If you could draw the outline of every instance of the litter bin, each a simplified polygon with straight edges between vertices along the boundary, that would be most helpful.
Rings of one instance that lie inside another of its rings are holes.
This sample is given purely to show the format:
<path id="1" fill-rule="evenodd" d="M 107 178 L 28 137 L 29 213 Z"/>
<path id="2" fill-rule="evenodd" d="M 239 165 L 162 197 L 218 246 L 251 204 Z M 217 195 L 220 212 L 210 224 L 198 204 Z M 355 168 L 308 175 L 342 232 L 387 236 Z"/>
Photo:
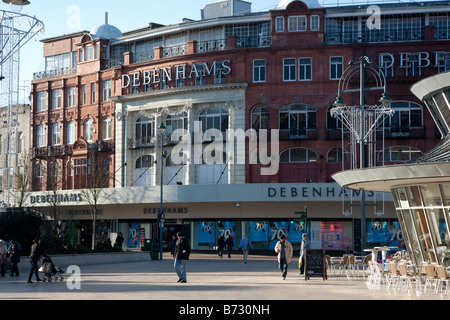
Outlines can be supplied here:
<path id="1" fill-rule="evenodd" d="M 149 248 L 150 246 L 150 252 L 151 260 L 158 260 L 159 258 L 159 240 L 157 239 L 149 239 L 150 241 Z"/>
<path id="2" fill-rule="evenodd" d="M 145 239 L 144 244 L 143 248 L 142 246 L 142 251 L 146 251 L 150 252 L 151 250 L 151 239 Z"/>

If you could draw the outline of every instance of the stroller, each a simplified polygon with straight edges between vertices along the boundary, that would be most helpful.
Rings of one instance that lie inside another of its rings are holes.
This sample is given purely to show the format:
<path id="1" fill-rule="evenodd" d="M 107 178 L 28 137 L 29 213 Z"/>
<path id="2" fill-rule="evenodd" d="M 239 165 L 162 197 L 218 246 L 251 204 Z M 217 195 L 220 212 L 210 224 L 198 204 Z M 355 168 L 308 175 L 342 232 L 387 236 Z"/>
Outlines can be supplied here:
<path id="1" fill-rule="evenodd" d="M 50 257 L 46 256 L 45 255 L 42 261 L 42 265 L 39 270 L 41 272 L 44 274 L 43 281 L 46 282 L 44 281 L 52 282 L 52 280 L 59 281 L 57 280 L 63 281 L 64 279 L 62 275 L 64 272 L 59 266 L 55 266 L 52 261 Z"/>

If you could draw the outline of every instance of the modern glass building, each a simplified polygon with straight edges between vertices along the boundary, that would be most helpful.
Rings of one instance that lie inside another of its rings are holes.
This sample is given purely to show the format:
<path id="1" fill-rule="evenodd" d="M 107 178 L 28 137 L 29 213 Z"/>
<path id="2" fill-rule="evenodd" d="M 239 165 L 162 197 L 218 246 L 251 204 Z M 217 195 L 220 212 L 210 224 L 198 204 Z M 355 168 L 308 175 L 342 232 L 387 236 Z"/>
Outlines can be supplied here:
<path id="1" fill-rule="evenodd" d="M 396 210 L 407 248 L 415 263 L 425 262 L 434 262 L 446 266 L 450 265 L 450 231 L 448 223 L 450 219 L 450 114 L 450 72 L 446 72 L 423 79 L 412 86 L 411 91 L 426 104 L 442 136 L 442 141 L 431 150 L 408 164 L 341 172 L 332 176 L 341 186 L 351 189 L 392 192 Z"/>

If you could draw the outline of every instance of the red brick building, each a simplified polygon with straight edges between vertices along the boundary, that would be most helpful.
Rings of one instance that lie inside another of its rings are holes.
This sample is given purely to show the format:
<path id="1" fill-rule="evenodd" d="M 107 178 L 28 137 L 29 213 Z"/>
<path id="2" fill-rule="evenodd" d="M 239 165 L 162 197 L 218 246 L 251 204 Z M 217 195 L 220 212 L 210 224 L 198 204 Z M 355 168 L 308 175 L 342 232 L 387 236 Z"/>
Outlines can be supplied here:
<path id="1" fill-rule="evenodd" d="M 404 3 L 380 4 L 374 14 L 367 6 L 322 7 L 314 1 L 292 1 L 268 12 L 251 13 L 250 2 L 231 0 L 208 4 L 203 10 L 202 20 L 164 26 L 152 23 L 148 27 L 123 33 L 107 23 L 95 29 L 43 40 L 46 70 L 36 74 L 33 84 L 33 152 L 36 171 L 33 187 L 36 192 L 53 188 L 69 190 L 87 188 L 96 185 L 134 190 L 138 186 L 157 189 L 160 184 L 161 141 L 156 128 L 162 123 L 171 131 L 184 128 L 189 135 L 186 141 L 194 141 L 196 123 L 202 123 L 202 135 L 207 129 L 232 130 L 267 129 L 269 134 L 279 131 L 279 168 L 271 175 L 262 175 L 258 154 L 246 143 L 244 163 L 238 158 L 242 150 L 235 146 L 231 155 L 226 149 L 222 162 L 208 165 L 191 149 L 182 151 L 188 160 L 181 164 L 174 161 L 174 141 L 165 144 L 164 183 L 180 197 L 173 201 L 175 207 L 188 208 L 189 215 L 169 214 L 165 233 L 182 227 L 191 231 L 195 247 L 204 248 L 199 224 L 209 221 L 215 226 L 217 236 L 222 219 L 234 221 L 237 240 L 260 219 L 268 220 L 277 229 L 277 220 L 297 222 L 295 212 L 307 205 L 309 222 L 339 221 L 346 238 L 340 249 L 356 241 L 354 221 L 358 215 L 351 217 L 340 215 L 345 201 L 336 196 L 325 205 L 320 197 L 300 197 L 300 190 L 335 188 L 331 174 L 351 166 L 345 161 L 348 143 L 342 143 L 342 124 L 329 113 L 338 94 L 339 79 L 354 57 L 369 56 L 385 75 L 394 115 L 385 122 L 384 138 L 373 157 L 376 165 L 409 161 L 431 149 L 439 140 L 440 136 L 429 112 L 409 90 L 412 84 L 427 76 L 450 69 L 450 10 L 444 2 Z M 264 189 L 262 200 L 249 200 L 247 211 L 242 204 L 246 199 L 213 200 L 214 213 L 204 209 L 201 198 L 189 199 L 203 184 L 215 188 L 222 184 Z M 140 222 L 151 238 L 156 230 L 155 216 L 124 216 L 105 205 L 105 217 L 124 230 L 134 222 Z M 348 105 L 359 105 L 359 79 L 351 78 L 348 86 L 356 91 L 341 96 Z M 377 105 L 383 91 L 375 90 L 366 92 L 367 105 Z M 388 223 L 395 221 L 395 211 L 383 202 L 384 220 Z M 266 146 L 259 145 L 269 155 L 275 139 L 273 135 Z M 376 86 L 374 78 L 368 72 L 366 86 Z M 135 199 L 123 199 L 122 204 L 138 204 Z M 201 151 L 209 146 L 204 135 Z M 314 246 L 321 246 L 324 238 L 317 238 Z M 158 203 L 159 199 L 155 198 L 142 203 Z M 284 188 L 292 192 L 284 199 Z M 269 238 L 261 247 L 271 246 Z M 379 217 L 373 214 L 368 216 L 375 221 Z M 118 228 L 111 228 L 111 234 L 116 234 Z"/>

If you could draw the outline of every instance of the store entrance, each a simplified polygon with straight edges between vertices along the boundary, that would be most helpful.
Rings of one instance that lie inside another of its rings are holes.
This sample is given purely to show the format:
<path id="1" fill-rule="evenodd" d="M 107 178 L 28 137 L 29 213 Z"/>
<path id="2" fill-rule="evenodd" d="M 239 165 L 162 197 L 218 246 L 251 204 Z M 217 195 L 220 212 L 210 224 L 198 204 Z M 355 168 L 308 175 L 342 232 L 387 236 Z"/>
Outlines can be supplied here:
<path id="1" fill-rule="evenodd" d="M 177 232 L 181 232 L 182 230 L 182 225 L 180 224 L 165 224 L 163 228 L 163 250 L 166 251 L 173 253 L 173 252 L 177 238 L 176 236 Z"/>

